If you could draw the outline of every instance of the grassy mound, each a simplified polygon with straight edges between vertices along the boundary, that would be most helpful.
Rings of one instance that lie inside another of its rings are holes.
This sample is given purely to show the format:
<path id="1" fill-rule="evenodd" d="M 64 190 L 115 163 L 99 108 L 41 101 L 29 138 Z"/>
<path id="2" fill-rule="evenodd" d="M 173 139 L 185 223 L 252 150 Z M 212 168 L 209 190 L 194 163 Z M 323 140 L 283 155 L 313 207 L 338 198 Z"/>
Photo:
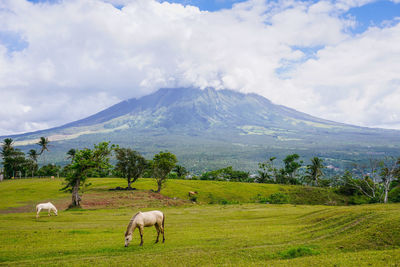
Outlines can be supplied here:
<path id="1" fill-rule="evenodd" d="M 157 188 L 153 179 L 139 179 L 134 185 L 139 191 L 108 191 L 118 186 L 122 187 L 126 186 L 126 181 L 118 178 L 90 178 L 91 185 L 83 194 L 83 208 L 94 208 L 135 206 L 140 207 L 155 206 L 159 202 L 159 206 L 188 204 L 189 200 L 188 191 L 198 191 L 196 202 L 206 204 L 228 204 L 251 203 L 257 202 L 262 203 L 283 204 L 287 203 L 294 204 L 312 204 L 343 205 L 347 202 L 346 198 L 335 193 L 331 189 L 310 187 L 270 184 L 240 183 L 232 182 L 189 180 L 168 180 L 166 185 L 161 192 L 161 197 L 157 194 L 137 193 L 141 191 L 146 191 Z M 14 206 L 15 211 L 20 211 L 17 207 L 26 206 L 25 211 L 32 211 L 37 200 L 42 202 L 52 200 L 57 201 L 58 206 L 65 207 L 70 200 L 70 194 L 58 190 L 62 187 L 63 179 L 23 179 L 19 180 L 6 181 L 0 184 L 0 194 L 4 201 L 0 201 L 0 211 Z M 275 200 L 278 195 L 278 201 Z"/>

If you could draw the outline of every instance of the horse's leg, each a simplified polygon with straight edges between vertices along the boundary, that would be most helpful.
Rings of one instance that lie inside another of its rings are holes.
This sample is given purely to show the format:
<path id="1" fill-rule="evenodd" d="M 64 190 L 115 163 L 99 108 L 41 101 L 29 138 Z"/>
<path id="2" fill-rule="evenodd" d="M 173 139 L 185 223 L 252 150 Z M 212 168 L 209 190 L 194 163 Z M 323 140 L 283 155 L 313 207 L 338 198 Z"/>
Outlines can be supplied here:
<path id="1" fill-rule="evenodd" d="M 39 214 L 41 210 L 41 208 L 38 208 L 37 211 L 36 219 L 37 218 L 41 217 L 39 215 Z"/>
<path id="2" fill-rule="evenodd" d="M 160 230 L 161 232 L 160 227 L 158 224 L 155 224 L 155 227 L 157 231 L 157 238 L 155 243 L 158 243 L 159 241 Z"/>
<path id="3" fill-rule="evenodd" d="M 49 207 L 48 212 L 48 216 L 51 216 L 51 212 L 50 214 L 51 210 Z"/>
<path id="4" fill-rule="evenodd" d="M 164 227 L 162 226 L 160 226 L 160 231 L 162 232 L 163 238 L 163 244 L 165 242 L 164 229 Z"/>
<path id="5" fill-rule="evenodd" d="M 143 245 L 143 235 L 144 229 L 143 231 L 143 226 L 139 226 L 139 231 L 141 239 L 140 247 L 141 246 Z"/>

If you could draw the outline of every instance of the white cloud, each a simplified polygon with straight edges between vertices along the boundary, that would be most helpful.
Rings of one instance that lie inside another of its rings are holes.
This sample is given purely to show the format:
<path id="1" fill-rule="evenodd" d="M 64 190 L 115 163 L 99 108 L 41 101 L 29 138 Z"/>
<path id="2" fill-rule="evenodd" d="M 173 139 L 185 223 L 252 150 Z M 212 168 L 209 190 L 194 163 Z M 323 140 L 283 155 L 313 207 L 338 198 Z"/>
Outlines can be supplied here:
<path id="1" fill-rule="evenodd" d="M 295 71 L 291 80 L 298 86 L 307 87 L 313 95 L 318 95 L 318 99 L 308 107 L 301 108 L 309 112 L 326 114 L 324 116 L 337 121 L 374 126 L 389 126 L 393 124 L 395 128 L 400 122 L 400 106 L 395 103 L 400 100 L 400 77 L 398 71 L 400 67 L 400 47 L 395 44 L 400 43 L 400 23 L 392 27 L 382 29 L 378 28 L 371 28 L 363 34 L 347 40 L 335 46 L 328 47 L 318 52 L 317 59 L 310 59 Z M 319 102 L 321 104 L 319 111 L 315 108 Z"/>
<path id="2" fill-rule="evenodd" d="M 150 0 L 108 0 L 81 0 L 63 1 L 51 4 L 35 4 L 22 0 L 7 0 L 0 3 L 0 30 L 18 34 L 29 45 L 21 51 L 10 51 L 0 42 L 0 91 L 3 101 L 0 111 L 0 135 L 34 130 L 55 126 L 85 117 L 121 100 L 148 94 L 160 87 L 177 86 L 189 86 L 225 88 L 262 94 L 277 103 L 287 105 L 329 119 L 370 126 L 398 126 L 400 110 L 392 104 L 399 96 L 399 80 L 395 70 L 400 68 L 397 64 L 400 53 L 396 46 L 400 35 L 398 20 L 383 29 L 373 28 L 358 36 L 349 35 L 347 29 L 356 23 L 352 18 L 344 19 L 342 13 L 350 7 L 364 5 L 367 1 L 323 1 L 315 3 L 286 0 L 275 2 L 252 0 L 234 5 L 233 9 L 216 12 L 204 12 L 195 7 Z M 301 49 L 319 47 L 319 52 L 311 60 Z M 125 5 L 120 10 L 112 5 Z"/>

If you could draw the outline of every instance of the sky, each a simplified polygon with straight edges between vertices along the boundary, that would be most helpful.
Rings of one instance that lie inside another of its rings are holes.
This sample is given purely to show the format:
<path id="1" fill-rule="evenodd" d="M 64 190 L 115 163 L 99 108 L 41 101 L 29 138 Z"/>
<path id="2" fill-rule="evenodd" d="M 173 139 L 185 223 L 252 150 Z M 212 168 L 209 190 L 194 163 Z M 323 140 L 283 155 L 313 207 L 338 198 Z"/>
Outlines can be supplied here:
<path id="1" fill-rule="evenodd" d="M 44 129 L 57 126 L 89 116 L 123 100 L 146 95 L 165 87 L 189 87 L 229 89 L 247 93 L 257 93 L 275 102 L 321 118 L 362 126 L 400 129 L 400 0 L 384 1 L 358 0 L 316 1 L 278 0 L 273 1 L 257 0 L 170 0 L 0 0 L 0 136 Z"/>

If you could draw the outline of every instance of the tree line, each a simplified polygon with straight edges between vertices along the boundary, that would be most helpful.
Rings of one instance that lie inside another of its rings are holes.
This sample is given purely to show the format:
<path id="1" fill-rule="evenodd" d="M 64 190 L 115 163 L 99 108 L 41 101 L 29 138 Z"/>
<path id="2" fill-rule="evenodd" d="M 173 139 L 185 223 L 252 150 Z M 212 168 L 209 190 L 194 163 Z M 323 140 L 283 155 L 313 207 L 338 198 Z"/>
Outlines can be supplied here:
<path id="1" fill-rule="evenodd" d="M 217 180 L 261 183 L 280 184 L 303 185 L 321 187 L 331 187 L 338 193 L 349 196 L 353 196 L 354 204 L 361 203 L 388 203 L 389 199 L 394 202 L 400 202 L 400 158 L 388 157 L 381 159 L 372 159 L 366 164 L 353 164 L 351 168 L 343 173 L 328 178 L 325 174 L 326 167 L 320 157 L 313 157 L 308 165 L 304 165 L 299 155 L 295 153 L 286 156 L 282 161 L 279 168 L 276 162 L 276 157 L 272 157 L 265 161 L 258 164 L 257 174 L 252 176 L 247 172 L 234 170 L 231 166 L 217 170 L 206 172 L 194 178 L 204 180 Z"/>
<path id="2" fill-rule="evenodd" d="M 14 177 L 41 176 L 47 176 L 48 172 L 54 173 L 54 169 L 59 172 L 59 168 L 51 164 L 45 165 L 41 168 L 38 167 L 38 157 L 44 157 L 44 152 L 49 150 L 49 142 L 48 138 L 44 137 L 40 137 L 39 141 L 35 144 L 39 146 L 39 150 L 32 149 L 26 154 L 19 149 L 14 147 L 14 140 L 10 138 L 6 138 L 2 143 L 0 153 L 2 160 L 3 172 L 4 178 L 9 179 Z"/>
<path id="3" fill-rule="evenodd" d="M 251 176 L 249 172 L 235 170 L 230 166 L 216 170 L 205 172 L 198 176 L 191 175 L 183 166 L 178 165 L 176 156 L 169 152 L 161 152 L 155 155 L 152 160 L 147 160 L 138 152 L 129 148 L 123 148 L 104 142 L 97 144 L 91 149 L 87 148 L 79 150 L 71 149 L 65 154 L 72 161 L 63 168 L 49 163 L 39 168 L 37 163 L 38 159 L 45 151 L 49 151 L 49 138 L 41 137 L 38 143 L 39 150 L 30 149 L 26 157 L 23 152 L 13 146 L 13 140 L 8 138 L 3 141 L 0 152 L 5 178 L 14 177 L 18 174 L 51 176 L 58 174 L 65 178 L 65 186 L 61 189 L 72 192 L 72 206 L 80 206 L 81 199 L 79 193 L 81 188 L 88 186 L 86 182 L 88 177 L 102 177 L 113 176 L 122 177 L 127 180 L 127 190 L 132 189 L 132 184 L 140 177 L 154 177 L 157 187 L 156 192 L 160 192 L 163 185 L 168 178 L 186 179 L 217 180 L 237 182 L 247 182 L 303 185 L 334 188 L 338 193 L 363 199 L 370 203 L 382 202 L 387 203 L 390 197 L 391 201 L 400 202 L 400 158 L 387 157 L 383 159 L 371 159 L 368 164 L 356 164 L 350 169 L 341 174 L 330 177 L 325 176 L 326 167 L 322 158 L 316 157 L 310 158 L 310 164 L 305 166 L 298 153 L 287 155 L 280 164 L 276 163 L 276 157 L 271 157 L 267 160 L 258 164 L 257 174 Z M 111 153 L 115 153 L 116 165 L 110 164 Z"/>

